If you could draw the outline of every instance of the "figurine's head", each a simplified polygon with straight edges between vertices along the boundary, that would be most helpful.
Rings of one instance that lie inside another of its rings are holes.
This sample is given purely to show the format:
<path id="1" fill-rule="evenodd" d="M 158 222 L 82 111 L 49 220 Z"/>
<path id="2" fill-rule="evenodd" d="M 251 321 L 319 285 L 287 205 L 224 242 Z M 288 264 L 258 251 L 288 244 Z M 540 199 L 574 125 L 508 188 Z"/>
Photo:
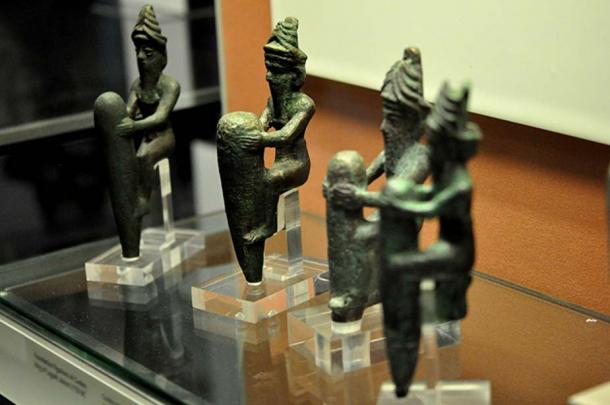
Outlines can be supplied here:
<path id="1" fill-rule="evenodd" d="M 345 151 L 341 151 L 334 155 L 328 164 L 326 180 L 329 186 L 340 183 L 348 183 L 360 188 L 366 189 L 367 185 L 366 167 L 362 157 L 358 152 L 350 150 Z"/>
<path id="2" fill-rule="evenodd" d="M 237 159 L 244 154 L 260 155 L 262 159 L 262 148 L 244 148 L 243 142 L 245 138 L 252 139 L 256 139 L 264 130 L 258 116 L 250 112 L 242 112 L 238 111 L 225 114 L 222 116 L 217 125 L 217 146 L 219 154 L 226 156 L 232 155 Z"/>
<path id="3" fill-rule="evenodd" d="M 264 47 L 265 63 L 267 70 L 266 78 L 269 84 L 272 89 L 288 91 L 298 91 L 303 85 L 305 78 L 305 63 L 308 57 L 303 51 L 298 48 L 298 20 L 293 17 L 288 17 L 283 21 L 278 22 L 267 43 Z"/>
<path id="4" fill-rule="evenodd" d="M 452 89 L 448 83 L 444 83 L 432 111 L 426 121 L 428 140 L 431 150 L 431 160 L 433 165 L 440 165 L 447 161 L 454 161 L 465 162 L 476 154 L 478 143 L 483 138 L 477 125 L 468 121 L 468 113 L 467 108 L 470 89 L 468 83 L 459 89 Z"/>
<path id="5" fill-rule="evenodd" d="M 380 128 L 385 137 L 394 135 L 401 136 L 408 133 L 419 136 L 422 121 L 429 110 L 429 106 L 423 97 L 423 76 L 421 62 L 421 55 L 419 49 L 414 47 L 409 47 L 404 50 L 403 58 L 395 63 L 387 73 L 382 86 L 381 93 L 383 104 L 383 120 Z"/>
<path id="6" fill-rule="evenodd" d="M 140 11 L 136 25 L 135 25 L 131 36 L 136 48 L 137 61 L 140 74 L 160 74 L 167 63 L 167 53 L 166 48 L 167 38 L 162 35 L 160 26 L 156 18 L 152 5 L 144 5 Z"/>

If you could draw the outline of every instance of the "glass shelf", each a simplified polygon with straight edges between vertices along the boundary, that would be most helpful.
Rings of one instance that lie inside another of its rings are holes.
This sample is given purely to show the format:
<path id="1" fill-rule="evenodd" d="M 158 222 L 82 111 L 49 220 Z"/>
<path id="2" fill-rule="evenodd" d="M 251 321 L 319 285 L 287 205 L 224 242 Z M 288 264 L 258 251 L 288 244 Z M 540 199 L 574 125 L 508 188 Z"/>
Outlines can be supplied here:
<path id="1" fill-rule="evenodd" d="M 280 314 L 264 324 L 235 323 L 227 328 L 226 320 L 205 318 L 191 307 L 191 287 L 234 266 L 235 261 L 224 213 L 182 221 L 175 225 L 202 230 L 206 235 L 206 249 L 170 272 L 167 281 L 162 277 L 129 302 L 123 302 L 125 291 L 99 291 L 86 284 L 84 262 L 113 245 L 115 240 L 100 241 L 0 267 L 0 315 L 7 316 L 111 377 L 135 386 L 152 396 L 164 400 L 194 403 L 319 404 L 358 403 L 375 404 L 382 383 L 390 378 L 386 361 L 337 377 L 321 372 L 311 360 L 289 349 L 286 314 Z M 534 403 L 565 403 L 570 395 L 608 380 L 610 323 L 607 316 L 574 310 L 552 300 L 487 278 L 475 276 L 469 295 L 469 316 L 461 323 L 462 339 L 458 351 L 447 351 L 448 356 L 458 356 L 463 380 L 490 380 L 494 404 Z M 324 259 L 326 248 L 325 221 L 321 218 L 305 214 L 302 218 L 303 249 L 306 255 Z M 267 253 L 286 254 L 285 239 L 278 235 L 267 242 Z M 321 304 L 328 296 L 324 294 L 315 296 L 307 305 Z M 220 324 L 225 333 L 216 333 Z"/>

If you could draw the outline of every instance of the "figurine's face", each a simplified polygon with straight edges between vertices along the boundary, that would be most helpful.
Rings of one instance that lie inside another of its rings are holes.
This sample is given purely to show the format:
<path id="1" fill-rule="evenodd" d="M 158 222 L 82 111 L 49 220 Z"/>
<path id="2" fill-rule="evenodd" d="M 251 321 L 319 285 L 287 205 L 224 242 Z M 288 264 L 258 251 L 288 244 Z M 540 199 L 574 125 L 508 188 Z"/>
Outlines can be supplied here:
<path id="1" fill-rule="evenodd" d="M 283 92 L 287 92 L 292 89 L 295 78 L 295 73 L 288 71 L 284 71 L 273 69 L 268 68 L 267 71 L 266 78 L 272 91 Z"/>
<path id="2" fill-rule="evenodd" d="M 388 139 L 396 139 L 400 137 L 404 137 L 408 135 L 411 131 L 412 125 L 409 118 L 404 115 L 397 113 L 393 111 L 389 112 L 385 109 L 384 110 L 383 119 L 381 124 L 380 129 L 384 137 Z"/>
<path id="3" fill-rule="evenodd" d="M 138 41 L 136 44 L 137 63 L 140 74 L 153 73 L 161 73 L 166 63 L 166 56 L 164 52 L 146 42 Z"/>

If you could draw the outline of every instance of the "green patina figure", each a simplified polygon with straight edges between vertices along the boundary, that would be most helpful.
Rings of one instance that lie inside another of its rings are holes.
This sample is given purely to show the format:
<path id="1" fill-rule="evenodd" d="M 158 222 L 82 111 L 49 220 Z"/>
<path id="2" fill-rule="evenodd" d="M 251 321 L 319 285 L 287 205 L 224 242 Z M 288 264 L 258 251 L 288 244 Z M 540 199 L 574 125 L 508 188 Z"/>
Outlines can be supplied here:
<path id="1" fill-rule="evenodd" d="M 376 222 L 365 219 L 362 206 L 344 206 L 327 200 L 326 210 L 327 216 L 328 254 L 331 297 L 329 303 L 332 321 L 346 323 L 360 320 L 366 307 L 379 302 L 377 267 L 375 261 Z M 336 154 L 329 163 L 326 178 L 327 187 L 331 188 L 340 185 L 349 185 L 360 191 L 365 191 L 368 183 L 366 169 L 361 155 L 354 151 L 343 151 Z"/>
<path id="2" fill-rule="evenodd" d="M 150 198 L 153 181 L 155 163 L 170 156 L 174 149 L 175 141 L 169 117 L 179 97 L 180 87 L 177 81 L 162 73 L 167 63 L 166 38 L 162 34 L 152 6 L 146 4 L 141 10 L 132 34 L 132 39 L 135 46 L 140 77 L 134 82 L 130 90 L 127 103 L 116 93 L 108 92 L 99 96 L 94 105 L 94 116 L 95 126 L 103 141 L 109 172 L 111 202 L 122 247 L 123 259 L 134 260 L 139 257 L 141 225 L 143 216 L 149 212 Z"/>
<path id="3" fill-rule="evenodd" d="M 330 287 L 331 298 L 329 304 L 334 322 L 349 322 L 359 320 L 365 308 L 379 302 L 378 263 L 376 259 L 375 242 L 378 231 L 378 213 L 364 219 L 362 206 L 380 207 L 385 203 L 380 192 L 367 191 L 367 185 L 385 173 L 387 178 L 400 177 L 419 183 L 427 177 L 430 172 L 428 147 L 420 142 L 425 118 L 429 111 L 429 106 L 423 97 L 422 69 L 420 51 L 412 46 L 404 50 L 403 58 L 395 63 L 387 73 L 381 89 L 383 105 L 383 120 L 380 128 L 384 139 L 384 149 L 366 170 L 362 166 L 362 158 L 355 152 L 342 152 L 336 155 L 329 165 L 327 178 L 324 185 L 324 193 L 327 200 L 327 222 Z M 405 220 L 404 227 L 411 227 L 415 239 L 419 222 L 414 218 Z"/>
<path id="4" fill-rule="evenodd" d="M 219 122 L 217 131 L 218 159 L 226 213 L 237 258 L 247 281 L 252 284 L 261 283 L 263 276 L 262 272 L 265 240 L 277 231 L 277 203 L 281 194 L 305 183 L 309 175 L 310 161 L 304 136 L 306 128 L 315 111 L 314 103 L 308 96 L 300 91 L 305 79 L 305 63 L 307 56 L 298 47 L 298 22 L 296 18 L 289 17 L 277 24 L 264 50 L 267 73 L 266 78 L 269 84 L 271 96 L 260 118 L 250 112 L 235 112 L 224 115 Z M 267 169 L 264 164 L 264 150 L 267 146 L 276 148 L 276 156 L 273 165 Z"/>
<path id="5" fill-rule="evenodd" d="M 458 320 L 466 316 L 466 292 L 471 279 L 470 273 L 475 259 L 475 247 L 471 216 L 472 182 L 465 163 L 476 153 L 481 134 L 477 126 L 467 121 L 468 86 L 456 92 L 445 84 L 426 122 L 433 182 L 432 186 L 420 185 L 399 176 L 389 180 L 383 192 L 385 207 L 381 208 L 380 237 L 380 291 L 383 304 L 386 345 L 397 396 L 406 396 L 416 366 L 421 327 L 419 297 L 419 283 L 423 278 L 436 280 L 436 315 L 440 321 Z M 427 218 L 439 217 L 440 226 L 439 239 L 425 251 L 419 251 L 417 235 L 413 220 L 420 217 Z"/>

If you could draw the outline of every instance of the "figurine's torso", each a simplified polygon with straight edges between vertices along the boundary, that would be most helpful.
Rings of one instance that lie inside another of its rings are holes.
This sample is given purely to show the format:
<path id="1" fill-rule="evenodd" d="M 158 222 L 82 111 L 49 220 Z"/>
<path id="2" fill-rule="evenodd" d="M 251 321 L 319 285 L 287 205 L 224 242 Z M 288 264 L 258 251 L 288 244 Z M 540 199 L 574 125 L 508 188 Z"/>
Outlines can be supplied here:
<path id="1" fill-rule="evenodd" d="M 387 178 L 398 176 L 419 182 L 423 181 L 429 172 L 429 152 L 427 146 L 418 142 L 418 134 L 411 133 L 399 134 L 391 136 L 384 136 L 384 144 L 385 158 L 384 167 Z"/>
<path id="2" fill-rule="evenodd" d="M 438 193 L 445 189 L 453 188 L 458 190 L 453 198 L 447 202 L 445 207 L 440 208 L 441 213 L 439 217 L 439 231 L 440 241 L 458 247 L 461 253 L 456 267 L 461 267 L 457 270 L 464 270 L 468 271 L 474 263 L 474 237 L 470 212 L 471 208 L 472 195 L 471 180 L 465 168 L 460 168 L 451 173 L 449 177 L 438 183 L 435 187 Z"/>
<path id="3" fill-rule="evenodd" d="M 291 95 L 290 99 L 278 105 L 271 98 L 269 104 L 271 111 L 271 127 L 277 130 L 281 129 L 289 122 L 292 117 L 298 113 L 311 110 L 314 104 L 312 100 L 304 93 L 299 92 Z M 303 129 L 300 133 L 295 136 L 294 141 L 276 148 L 276 161 L 291 160 L 309 160 L 309 157 L 304 136 L 306 131 Z"/>
<path id="4" fill-rule="evenodd" d="M 128 106 L 128 113 L 131 118 L 137 121 L 148 118 L 156 113 L 163 98 L 168 96 L 166 88 L 171 88 L 172 82 L 176 82 L 171 77 L 161 74 L 158 80 L 155 84 L 143 85 L 141 79 L 137 79 L 132 86 L 132 94 L 130 98 L 134 97 L 133 106 Z M 171 144 L 174 136 L 169 117 L 163 122 L 152 129 L 142 132 L 140 139 L 145 142 L 149 142 L 160 136 L 172 138 Z M 168 157 L 171 151 L 171 149 L 167 153 Z"/>

